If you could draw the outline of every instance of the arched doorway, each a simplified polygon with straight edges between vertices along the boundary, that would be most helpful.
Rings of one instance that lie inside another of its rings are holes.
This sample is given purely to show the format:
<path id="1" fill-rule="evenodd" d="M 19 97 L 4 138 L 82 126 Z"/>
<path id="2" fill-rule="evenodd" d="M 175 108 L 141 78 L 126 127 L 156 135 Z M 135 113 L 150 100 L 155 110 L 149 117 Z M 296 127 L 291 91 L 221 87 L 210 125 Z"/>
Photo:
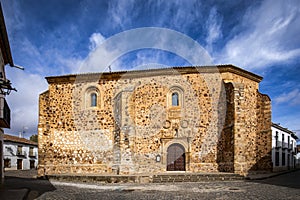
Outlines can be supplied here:
<path id="1" fill-rule="evenodd" d="M 170 145 L 167 150 L 167 171 L 185 171 L 185 151 L 184 147 L 181 144 L 175 143 L 171 145 Z"/>

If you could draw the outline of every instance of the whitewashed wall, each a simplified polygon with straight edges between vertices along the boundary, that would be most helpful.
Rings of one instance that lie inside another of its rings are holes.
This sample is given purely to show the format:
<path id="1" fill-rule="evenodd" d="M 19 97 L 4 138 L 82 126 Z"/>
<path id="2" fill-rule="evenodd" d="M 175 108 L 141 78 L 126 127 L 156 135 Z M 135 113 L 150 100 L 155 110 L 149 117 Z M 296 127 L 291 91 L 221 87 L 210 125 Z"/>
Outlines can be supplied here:
<path id="1" fill-rule="evenodd" d="M 292 169 L 296 167 L 296 162 L 297 162 L 295 154 L 296 144 L 296 140 L 292 137 L 290 133 L 277 128 L 273 126 L 271 127 L 272 131 L 272 157 L 273 167 L 273 171 L 278 171 Z M 282 142 L 284 139 L 284 143 L 288 146 L 288 137 L 290 137 L 290 144 L 291 150 L 288 149 L 290 148 L 283 148 Z M 276 152 L 279 152 L 279 164 L 280 165 L 276 166 L 275 158 Z M 276 140 L 275 135 L 276 137 L 276 131 L 278 134 L 278 142 L 280 147 L 278 147 L 278 144 L 276 149 Z M 282 153 L 285 153 L 285 165 L 282 164 L 283 158 Z"/>
<path id="2" fill-rule="evenodd" d="M 27 144 L 23 144 L 5 141 L 3 149 L 4 153 L 3 160 L 8 159 L 12 160 L 10 161 L 11 165 L 10 168 L 5 168 L 5 170 L 17 170 L 17 161 L 18 159 L 22 159 L 22 170 L 26 170 L 30 169 L 30 160 L 35 160 L 34 167 L 37 167 L 38 163 L 38 148 L 35 146 Z M 24 155 L 25 156 L 18 156 L 17 153 L 18 147 L 19 145 L 22 146 L 22 151 Z M 30 157 L 29 155 L 30 147 L 33 147 L 33 155 L 35 155 L 35 157 Z"/>

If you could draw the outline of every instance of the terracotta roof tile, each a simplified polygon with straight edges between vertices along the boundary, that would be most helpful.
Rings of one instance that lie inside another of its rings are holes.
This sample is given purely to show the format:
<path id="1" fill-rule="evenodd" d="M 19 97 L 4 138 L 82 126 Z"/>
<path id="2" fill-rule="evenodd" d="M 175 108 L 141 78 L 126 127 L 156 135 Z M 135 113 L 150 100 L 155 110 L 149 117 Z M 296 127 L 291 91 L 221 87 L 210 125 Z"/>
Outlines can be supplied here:
<path id="1" fill-rule="evenodd" d="M 29 140 L 28 140 L 24 138 L 21 138 L 19 137 L 6 134 L 4 134 L 3 140 L 6 141 L 8 141 L 20 143 L 33 145 L 37 146 L 39 144 L 33 141 Z"/>

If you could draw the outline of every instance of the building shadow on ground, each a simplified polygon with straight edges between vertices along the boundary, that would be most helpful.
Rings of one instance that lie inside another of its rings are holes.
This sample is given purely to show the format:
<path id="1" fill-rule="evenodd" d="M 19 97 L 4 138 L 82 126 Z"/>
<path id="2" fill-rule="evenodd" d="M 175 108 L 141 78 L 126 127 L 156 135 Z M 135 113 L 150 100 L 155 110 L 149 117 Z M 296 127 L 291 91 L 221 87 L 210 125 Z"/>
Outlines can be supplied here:
<path id="1" fill-rule="evenodd" d="M 296 171 L 289 172 L 273 177 L 260 180 L 248 180 L 251 182 L 256 182 L 262 184 L 269 184 L 279 186 L 287 187 L 291 188 L 300 189 L 300 170 L 296 170 Z"/>
<path id="2" fill-rule="evenodd" d="M 26 173 L 27 172 L 21 173 L 20 172 L 15 175 L 9 173 L 9 175 L 5 175 L 4 182 L 2 189 L 7 190 L 5 191 L 12 190 L 16 190 L 16 191 L 20 190 L 25 189 L 28 191 L 25 195 L 24 199 L 29 200 L 34 199 L 38 197 L 47 192 L 56 190 L 56 188 L 52 185 L 50 181 L 46 179 L 40 179 L 33 177 L 27 177 L 22 174 Z"/>

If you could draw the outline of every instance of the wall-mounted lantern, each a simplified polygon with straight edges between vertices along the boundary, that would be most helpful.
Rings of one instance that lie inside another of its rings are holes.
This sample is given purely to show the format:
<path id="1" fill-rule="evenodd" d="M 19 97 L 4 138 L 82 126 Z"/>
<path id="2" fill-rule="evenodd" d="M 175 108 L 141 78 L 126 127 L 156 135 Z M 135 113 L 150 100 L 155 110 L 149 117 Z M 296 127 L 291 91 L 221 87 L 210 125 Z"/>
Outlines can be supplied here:
<path id="1" fill-rule="evenodd" d="M 156 155 L 156 162 L 160 162 L 161 161 L 161 157 L 158 153 L 158 155 Z"/>

